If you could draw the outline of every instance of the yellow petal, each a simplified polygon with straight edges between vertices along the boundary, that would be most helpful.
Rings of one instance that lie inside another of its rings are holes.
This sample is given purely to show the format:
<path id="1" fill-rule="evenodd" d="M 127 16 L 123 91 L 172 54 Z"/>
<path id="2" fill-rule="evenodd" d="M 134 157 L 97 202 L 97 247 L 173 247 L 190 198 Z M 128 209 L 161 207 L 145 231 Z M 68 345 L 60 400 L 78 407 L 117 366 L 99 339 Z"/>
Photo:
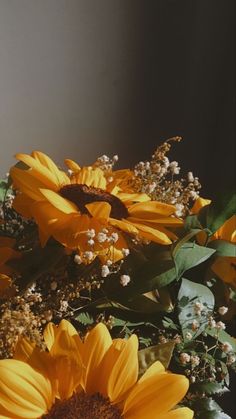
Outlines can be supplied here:
<path id="1" fill-rule="evenodd" d="M 54 176 L 59 187 L 60 187 L 66 184 L 70 183 L 69 177 L 62 171 L 58 168 L 56 164 L 45 154 L 41 152 L 37 151 L 33 151 L 32 154 L 33 157 L 51 172 Z"/>
<path id="2" fill-rule="evenodd" d="M 54 375 L 57 379 L 58 387 L 58 392 L 59 398 L 63 400 L 71 397 L 81 382 L 82 374 L 83 370 L 82 369 L 82 365 L 77 363 L 74 357 L 67 355 L 69 356 L 61 356 L 55 359 L 54 360 Z"/>
<path id="3" fill-rule="evenodd" d="M 211 267 L 212 271 L 223 281 L 236 287 L 236 257 L 232 257 L 220 256 L 216 258 Z"/>
<path id="4" fill-rule="evenodd" d="M 185 376 L 166 373 L 160 373 L 158 374 L 152 374 L 145 379 L 137 383 L 129 395 L 125 403 L 124 408 L 125 418 L 144 417 L 146 418 L 146 414 L 150 416 L 150 412 L 155 413 L 156 416 L 167 412 L 175 406 L 178 402 L 182 400 L 188 389 L 189 383 Z"/>
<path id="5" fill-rule="evenodd" d="M 183 225 L 183 221 L 177 218 L 173 217 L 162 217 L 156 216 L 156 218 L 154 219 L 145 219 L 145 222 L 146 225 L 151 225 L 149 226 L 154 227 L 158 224 L 165 225 L 167 228 L 168 226 L 173 227 L 181 226 Z M 128 220 L 133 223 L 134 222 L 140 223 L 140 222 L 144 221 L 144 220 L 139 218 L 133 217 L 128 217 Z"/>
<path id="6" fill-rule="evenodd" d="M 65 159 L 65 163 L 68 168 L 73 172 L 76 173 L 80 171 L 81 169 L 79 165 L 74 161 L 70 159 Z"/>
<path id="7" fill-rule="evenodd" d="M 133 217 L 145 219 L 152 219 L 157 217 L 157 215 L 169 216 L 175 213 L 176 209 L 174 205 L 171 205 L 155 201 L 148 201 L 150 202 L 138 203 L 137 203 L 129 207 L 129 214 Z"/>
<path id="8" fill-rule="evenodd" d="M 20 153 L 16 155 L 16 158 L 26 164 L 29 168 L 26 172 L 30 172 L 30 175 L 36 178 L 41 181 L 44 186 L 44 187 L 49 188 L 56 190 L 60 188 L 60 182 L 58 182 L 57 177 L 46 167 L 34 158 L 29 155 Z"/>
<path id="9" fill-rule="evenodd" d="M 40 189 L 40 190 L 42 194 L 54 207 L 63 212 L 66 214 L 69 214 L 74 212 L 78 212 L 78 209 L 76 205 L 70 201 L 60 196 L 59 194 L 48 189 Z"/>
<path id="10" fill-rule="evenodd" d="M 51 406 L 53 402 L 52 389 L 50 382 L 42 375 L 35 371 L 29 365 L 17 360 L 7 359 L 0 361 L 0 406 L 23 419 L 29 418 L 31 419 L 38 418 L 45 414 Z M 1 413 L 1 407 L 0 408 L 0 415 Z"/>
<path id="11" fill-rule="evenodd" d="M 234 215 L 226 221 L 225 222 L 217 231 L 214 235 L 213 237 L 216 239 L 219 239 L 229 241 L 233 243 L 236 243 L 236 215 Z"/>
<path id="12" fill-rule="evenodd" d="M 125 232 L 132 234 L 136 234 L 138 233 L 138 229 L 132 224 L 128 222 L 123 219 L 124 220 L 119 220 L 112 218 L 110 218 L 109 221 L 110 224 L 116 227 Z"/>
<path id="13" fill-rule="evenodd" d="M 194 214 L 198 214 L 199 210 L 205 206 L 210 204 L 212 200 L 206 199 L 199 197 L 194 203 L 193 208 L 192 206 L 191 213 Z"/>
<path id="14" fill-rule="evenodd" d="M 186 407 L 182 407 L 184 408 L 178 408 L 158 417 L 158 419 L 192 419 L 194 414 L 194 412 L 190 409 Z M 154 418 L 153 417 L 153 412 L 151 417 L 151 415 L 150 414 L 150 419 Z M 149 417 L 146 418 L 149 419 Z"/>
<path id="15" fill-rule="evenodd" d="M 57 328 L 52 322 L 48 323 L 43 333 L 44 339 L 44 340 L 48 349 L 49 351 L 53 345 L 55 341 L 55 336 L 57 332 Z"/>
<path id="16" fill-rule="evenodd" d="M 83 167 L 75 176 L 76 183 L 103 189 L 105 190 L 106 188 L 106 180 L 104 174 L 102 170 L 98 168 L 93 169 L 92 167 Z"/>
<path id="17" fill-rule="evenodd" d="M 103 220 L 104 220 L 105 223 L 108 219 L 111 211 L 111 206 L 109 203 L 105 202 L 95 202 L 85 205 L 91 215 L 95 218 Z"/>
<path id="18" fill-rule="evenodd" d="M 150 197 L 147 194 L 143 193 L 136 193 L 138 194 L 133 193 L 129 193 L 119 192 L 121 193 L 117 194 L 118 197 L 121 201 L 127 203 L 125 204 L 130 204 L 130 205 L 136 202 L 145 202 L 150 201 Z"/>
<path id="19" fill-rule="evenodd" d="M 172 243 L 171 242 L 171 241 L 166 234 L 159 229 L 155 229 L 151 227 L 144 225 L 145 224 L 132 223 L 139 231 L 139 235 L 142 237 L 155 242 L 158 243 L 167 245 Z M 127 220 L 129 221 L 129 217 Z"/>
<path id="20" fill-rule="evenodd" d="M 124 394 L 130 389 L 131 389 L 136 382 L 138 377 L 138 358 L 137 354 L 138 350 L 138 340 L 136 335 L 132 335 L 124 344 L 119 356 L 114 362 L 112 355 L 109 360 L 109 364 L 110 376 L 106 378 L 108 378 L 107 389 L 107 393 L 109 398 L 113 403 L 117 403 L 121 401 Z M 116 346 L 116 342 L 112 344 Z"/>
<path id="21" fill-rule="evenodd" d="M 13 203 L 13 207 L 16 211 L 22 215 L 27 218 L 31 218 L 32 215 L 30 210 L 31 206 L 34 201 L 34 200 L 23 193 L 18 193 L 14 199 Z"/>
<path id="22" fill-rule="evenodd" d="M 20 337 L 18 341 L 15 350 L 14 355 L 14 359 L 21 360 L 19 361 L 27 362 L 30 357 L 32 354 L 36 345 L 36 344 L 23 337 Z"/>
<path id="23" fill-rule="evenodd" d="M 14 187 L 15 187 L 22 192 L 32 199 L 38 201 L 38 200 L 42 200 L 43 196 L 40 191 L 40 188 L 44 188 L 45 186 L 40 180 L 32 176 L 29 170 L 27 171 L 22 170 L 16 167 L 12 167 L 10 171 L 10 175 L 13 181 Z"/>
<path id="24" fill-rule="evenodd" d="M 98 386 L 97 378 L 100 373 L 100 367 L 102 360 L 112 343 L 112 340 L 109 332 L 105 325 L 100 323 L 96 326 L 86 335 L 84 344 L 83 359 L 83 363 L 86 369 L 86 373 L 84 383 L 86 390 L 86 392 L 91 393 L 98 391 L 97 384 Z"/>
<path id="25" fill-rule="evenodd" d="M 165 372 L 165 368 L 164 367 L 160 361 L 156 361 L 150 366 L 142 376 L 139 381 L 139 384 L 148 378 L 156 374 L 163 373 Z"/>

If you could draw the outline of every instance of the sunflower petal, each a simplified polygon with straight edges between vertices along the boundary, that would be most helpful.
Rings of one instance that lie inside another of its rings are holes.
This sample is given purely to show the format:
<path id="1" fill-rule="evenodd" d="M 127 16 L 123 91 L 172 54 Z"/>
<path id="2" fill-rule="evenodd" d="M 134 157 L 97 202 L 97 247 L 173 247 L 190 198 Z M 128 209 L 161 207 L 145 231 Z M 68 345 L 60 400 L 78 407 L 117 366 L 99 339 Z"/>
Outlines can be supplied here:
<path id="1" fill-rule="evenodd" d="M 118 358 L 111 356 L 109 360 L 110 365 L 110 373 L 108 378 L 107 387 L 107 392 L 108 396 L 112 403 L 117 403 L 121 401 L 123 397 L 122 397 L 127 391 L 131 389 L 136 382 L 138 377 L 138 358 L 137 354 L 138 350 L 138 340 L 136 335 L 132 335 L 127 341 L 123 341 L 123 347 L 120 351 L 120 354 Z M 116 341 L 112 343 L 116 346 Z"/>
<path id="2" fill-rule="evenodd" d="M 119 220 L 112 218 L 110 218 L 109 221 L 110 224 L 116 227 L 125 232 L 132 234 L 138 234 L 138 229 L 131 223 L 130 223 L 123 219 L 124 220 Z"/>
<path id="3" fill-rule="evenodd" d="M 51 171 L 30 155 L 24 154 L 18 153 L 20 154 L 16 154 L 16 158 L 26 164 L 29 168 L 26 172 L 30 172 L 30 175 L 36 178 L 41 181 L 45 188 L 52 188 L 53 190 L 57 190 L 61 186 L 57 179 L 57 177 L 53 174 L 55 173 Z"/>
<path id="4" fill-rule="evenodd" d="M 64 161 L 67 167 L 74 173 L 76 173 L 80 171 L 81 169 L 81 167 L 74 161 L 70 159 L 65 159 Z"/>
<path id="5" fill-rule="evenodd" d="M 89 332 L 85 338 L 83 354 L 83 363 L 86 368 L 86 373 L 84 385 L 85 385 L 86 392 L 91 393 L 100 390 L 97 387 L 97 378 L 100 373 L 100 368 L 102 360 L 112 343 L 112 340 L 109 332 L 105 325 L 100 323 Z"/>
<path id="6" fill-rule="evenodd" d="M 194 414 L 194 412 L 190 409 L 186 407 L 182 407 L 184 408 L 178 408 L 171 411 L 163 415 L 161 415 L 160 414 L 159 419 L 192 419 Z M 153 413 L 152 416 L 150 414 L 150 419 L 154 418 L 153 417 Z M 149 419 L 148 417 L 147 419 Z"/>
<path id="7" fill-rule="evenodd" d="M 62 197 L 57 193 L 48 189 L 40 189 L 40 191 L 45 198 L 56 208 L 62 212 L 66 214 L 69 214 L 74 212 L 78 212 L 78 209 L 76 205 L 70 201 Z"/>
<path id="8" fill-rule="evenodd" d="M 95 202 L 85 205 L 91 215 L 95 218 L 103 220 L 106 222 L 108 220 L 111 210 L 111 206 L 109 203 L 105 202 Z"/>
<path id="9" fill-rule="evenodd" d="M 45 167 L 54 175 L 54 179 L 55 179 L 59 187 L 64 186 L 62 185 L 70 183 L 70 181 L 67 175 L 57 167 L 57 166 L 53 161 L 53 160 L 43 153 L 38 151 L 32 151 L 32 156 Z"/>
<path id="10" fill-rule="evenodd" d="M 138 229 L 140 237 L 141 236 L 149 240 L 153 241 L 157 243 L 164 244 L 166 245 L 171 244 L 171 241 L 167 235 L 168 234 L 166 234 L 157 228 L 155 229 L 149 226 L 143 224 L 133 223 L 131 224 Z M 126 220 L 129 221 L 129 218 Z"/>
<path id="11" fill-rule="evenodd" d="M 185 376 L 166 373 L 161 373 L 157 374 L 152 374 L 145 379 L 137 383 L 131 391 L 125 402 L 124 408 L 125 418 L 144 417 L 149 417 L 151 413 L 157 415 L 166 413 L 175 406 L 178 402 L 182 400 L 188 389 L 189 383 Z"/>
<path id="12" fill-rule="evenodd" d="M 12 414 L 24 419 L 29 418 L 31 419 L 38 418 L 45 414 L 51 406 L 53 402 L 52 388 L 49 380 L 29 366 L 23 362 L 17 360 L 7 359 L 0 361 L 0 415 L 1 413 L 1 406 Z"/>
<path id="13" fill-rule="evenodd" d="M 173 205 L 171 205 L 155 201 L 149 201 L 147 202 L 142 203 L 137 203 L 129 207 L 129 214 L 134 217 L 144 219 L 150 219 L 154 218 L 155 219 L 158 215 L 169 216 L 176 212 L 176 207 Z"/>

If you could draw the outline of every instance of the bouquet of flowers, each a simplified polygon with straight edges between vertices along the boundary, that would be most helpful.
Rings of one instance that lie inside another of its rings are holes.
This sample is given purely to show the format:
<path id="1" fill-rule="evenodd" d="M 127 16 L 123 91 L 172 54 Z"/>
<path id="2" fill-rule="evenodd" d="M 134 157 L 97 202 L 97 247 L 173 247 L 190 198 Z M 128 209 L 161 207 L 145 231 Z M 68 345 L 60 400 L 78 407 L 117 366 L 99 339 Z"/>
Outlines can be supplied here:
<path id="1" fill-rule="evenodd" d="M 179 136 L 166 141 L 158 147 L 149 161 L 140 162 L 131 169 L 114 169 L 118 157 L 100 156 L 91 166 L 83 167 L 71 159 L 66 159 L 64 168 L 58 166 L 44 153 L 35 150 L 32 154 L 16 154 L 17 163 L 0 183 L 0 418 L 55 418 L 146 419 L 156 417 L 163 419 L 218 419 L 230 418 L 220 406 L 220 396 L 231 389 L 230 379 L 236 367 L 236 340 L 233 336 L 236 308 L 236 194 L 229 190 L 212 202 L 201 197 L 199 179 L 190 172 L 182 176 L 177 162 L 169 160 L 168 153 L 173 143 L 180 141 Z"/>

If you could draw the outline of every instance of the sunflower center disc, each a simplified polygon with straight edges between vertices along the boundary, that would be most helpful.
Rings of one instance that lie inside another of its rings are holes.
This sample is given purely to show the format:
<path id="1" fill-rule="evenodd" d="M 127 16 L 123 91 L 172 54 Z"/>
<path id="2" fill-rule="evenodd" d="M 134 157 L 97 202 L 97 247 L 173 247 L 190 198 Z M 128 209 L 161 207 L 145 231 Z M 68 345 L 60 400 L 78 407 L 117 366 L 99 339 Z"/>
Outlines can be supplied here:
<path id="1" fill-rule="evenodd" d="M 117 219 L 128 218 L 128 211 L 122 201 L 117 197 L 103 190 L 98 188 L 90 187 L 84 184 L 72 184 L 64 186 L 60 189 L 59 194 L 63 197 L 73 202 L 78 208 L 81 213 L 85 214 L 89 214 L 89 213 L 86 207 L 87 204 L 95 202 L 108 202 L 111 206 L 111 211 L 110 216 Z"/>
<path id="2" fill-rule="evenodd" d="M 73 395 L 70 399 L 63 401 L 57 401 L 52 408 L 49 413 L 43 416 L 43 419 L 109 419 L 120 419 L 122 418 L 120 410 L 116 407 L 111 405 L 109 399 L 105 399 L 103 396 L 98 393 L 92 395 L 88 395 L 83 393 Z"/>

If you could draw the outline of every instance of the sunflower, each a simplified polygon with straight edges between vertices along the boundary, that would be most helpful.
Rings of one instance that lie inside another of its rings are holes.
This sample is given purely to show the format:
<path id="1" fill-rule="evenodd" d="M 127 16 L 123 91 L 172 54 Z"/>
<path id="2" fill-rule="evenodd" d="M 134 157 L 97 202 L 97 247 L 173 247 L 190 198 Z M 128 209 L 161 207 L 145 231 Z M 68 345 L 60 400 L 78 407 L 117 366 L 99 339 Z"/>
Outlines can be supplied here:
<path id="1" fill-rule="evenodd" d="M 47 326 L 44 333 L 44 338 L 48 351 L 41 351 L 33 344 L 23 338 L 18 342 L 14 359 L 0 360 L 0 418 L 25 419 L 43 418 L 48 419 L 72 418 L 95 419 L 136 419 L 157 417 L 161 419 L 189 419 L 193 417 L 193 412 L 187 408 L 173 409 L 176 405 L 185 395 L 188 388 L 188 380 L 184 376 L 165 372 L 161 363 L 156 361 L 138 381 L 138 338 L 133 334 L 128 340 L 120 339 L 112 339 L 105 325 L 100 323 L 88 333 L 83 342 L 74 328 L 68 321 L 62 320 L 58 327 L 52 324 Z"/>
<path id="2" fill-rule="evenodd" d="M 41 152 L 35 151 L 31 155 L 21 154 L 15 156 L 21 161 L 9 171 L 18 193 L 14 201 L 14 208 L 21 214 L 26 217 L 34 218 L 38 225 L 41 243 L 43 246 L 51 236 L 70 249 L 78 249 L 83 257 L 83 261 L 91 261 L 98 255 L 103 258 L 112 255 L 112 261 L 121 259 L 123 255 L 122 249 L 128 248 L 123 232 L 134 235 L 139 238 L 163 244 L 168 244 L 177 237 L 165 227 L 175 227 L 183 223 L 173 216 L 176 210 L 174 206 L 153 201 L 145 194 L 130 193 L 121 189 L 119 176 L 115 176 L 114 180 L 109 182 L 101 168 L 91 166 L 82 168 L 72 160 L 67 159 L 66 163 L 69 168 L 70 176 L 60 170 L 50 158 Z"/>

